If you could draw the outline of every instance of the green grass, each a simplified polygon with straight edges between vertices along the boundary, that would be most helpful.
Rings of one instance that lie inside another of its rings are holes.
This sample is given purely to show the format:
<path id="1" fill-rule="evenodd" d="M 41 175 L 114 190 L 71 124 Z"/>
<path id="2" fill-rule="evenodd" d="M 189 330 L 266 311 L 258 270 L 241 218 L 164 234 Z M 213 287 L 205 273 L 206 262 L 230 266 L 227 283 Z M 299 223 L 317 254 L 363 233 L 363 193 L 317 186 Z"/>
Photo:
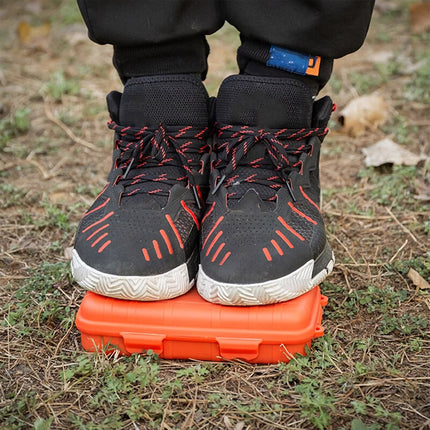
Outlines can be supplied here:
<path id="1" fill-rule="evenodd" d="M 12 114 L 0 120 L 0 152 L 4 150 L 5 146 L 14 138 L 23 134 L 27 133 L 30 128 L 30 108 L 26 107 L 15 110 Z"/>
<path id="2" fill-rule="evenodd" d="M 11 183 L 5 183 L 0 183 L 0 193 L 2 197 L 0 204 L 0 208 L 4 209 L 15 206 L 20 206 L 26 194 L 26 191 L 18 187 Z"/>
<path id="3" fill-rule="evenodd" d="M 430 277 L 430 256 L 427 244 L 430 232 L 430 205 L 415 198 L 428 176 L 430 166 L 363 168 L 361 149 L 385 135 L 417 152 L 426 148 L 429 58 L 429 35 L 408 35 L 408 2 L 400 0 L 386 12 L 375 11 L 374 29 L 369 39 L 373 52 L 391 52 L 393 61 L 372 65 L 373 58 L 366 58 L 357 67 L 352 63 L 347 81 L 342 74 L 332 78 L 328 92 L 337 94 L 341 105 L 352 95 L 350 78 L 359 93 L 378 90 L 393 109 L 388 123 L 359 137 L 347 137 L 334 132 L 323 145 L 325 169 L 330 168 L 330 188 L 323 191 L 329 238 L 338 262 L 330 279 L 320 287 L 329 300 L 323 315 L 324 336 L 313 341 L 307 356 L 295 355 L 288 364 L 254 365 L 238 362 L 206 362 L 162 360 L 150 351 L 127 357 L 82 351 L 74 318 L 85 292 L 70 279 L 69 263 L 63 261 L 64 249 L 70 246 L 82 208 L 79 204 L 56 203 L 67 190 L 82 196 L 81 201 L 92 200 L 99 192 L 109 164 L 112 136 L 104 127 L 107 115 L 102 94 L 116 87 L 109 58 L 94 63 L 85 57 L 96 45 L 69 42 L 68 35 L 76 31 L 75 23 L 82 22 L 73 0 L 43 0 L 39 14 L 26 9 L 31 25 L 51 19 L 50 50 L 10 50 L 10 60 L 2 62 L 3 86 L 12 103 L 5 106 L 0 123 L 0 156 L 8 168 L 1 172 L 0 275 L 0 351 L 0 429 L 160 429 L 275 429 L 281 426 L 306 429 L 351 430 L 419 429 L 428 411 L 429 326 L 428 315 L 429 289 L 418 289 L 406 275 L 411 267 L 428 281 Z M 216 64 L 206 82 L 214 95 L 225 73 L 236 73 L 235 50 L 238 44 L 237 31 L 228 26 L 212 37 Z M 85 129 L 85 138 L 107 150 L 98 155 L 74 142 L 44 115 L 45 103 L 52 103 L 53 114 L 77 133 Z M 16 14 L 5 8 L 0 47 L 11 44 L 3 39 L 16 33 Z M 31 161 L 35 161 L 54 176 L 46 179 Z M 64 168 L 49 170 L 64 158 Z M 41 96 L 23 88 L 41 88 Z M 91 79 L 91 85 L 79 88 L 84 79 Z M 72 161 L 88 159 L 87 167 Z"/>
<path id="4" fill-rule="evenodd" d="M 63 301 L 63 294 L 60 288 L 63 288 L 70 284 L 70 276 L 68 264 L 64 263 L 43 263 L 41 266 L 30 271 L 30 276 L 14 294 L 14 300 L 6 305 L 5 309 L 6 313 L 6 317 L 3 321 L 3 326 L 9 326 L 13 328 L 17 336 L 27 336 L 37 334 L 47 341 L 51 341 L 58 333 L 58 331 L 67 331 L 73 323 L 73 314 L 69 306 L 65 305 Z"/>
<path id="5" fill-rule="evenodd" d="M 408 206 L 420 206 L 425 210 L 422 204 L 414 199 L 414 186 L 419 170 L 414 166 L 398 166 L 394 165 L 385 172 L 379 170 L 374 168 L 370 168 L 362 169 L 359 173 L 359 178 L 366 178 L 370 187 L 369 198 L 381 205 L 402 209 Z"/>
<path id="6" fill-rule="evenodd" d="M 403 115 L 395 113 L 390 121 L 380 128 L 387 134 L 392 134 L 394 139 L 397 143 L 406 145 L 411 143 L 419 130 L 417 126 L 410 123 L 409 119 Z"/>
<path id="7" fill-rule="evenodd" d="M 430 102 L 430 90 L 429 92 L 430 84 L 430 53 L 428 49 L 423 51 L 417 50 L 414 60 L 416 65 L 419 65 L 403 88 L 403 92 L 405 100 L 418 102 L 424 105 L 428 105 Z M 425 33 L 422 35 L 416 37 L 421 37 L 426 45 L 427 47 L 430 42 L 430 35 Z"/>
<path id="8" fill-rule="evenodd" d="M 64 95 L 78 95 L 80 88 L 80 84 L 78 80 L 67 76 L 64 71 L 60 70 L 51 75 L 49 80 L 44 84 L 42 92 L 49 97 L 54 101 L 58 102 L 61 101 Z"/>

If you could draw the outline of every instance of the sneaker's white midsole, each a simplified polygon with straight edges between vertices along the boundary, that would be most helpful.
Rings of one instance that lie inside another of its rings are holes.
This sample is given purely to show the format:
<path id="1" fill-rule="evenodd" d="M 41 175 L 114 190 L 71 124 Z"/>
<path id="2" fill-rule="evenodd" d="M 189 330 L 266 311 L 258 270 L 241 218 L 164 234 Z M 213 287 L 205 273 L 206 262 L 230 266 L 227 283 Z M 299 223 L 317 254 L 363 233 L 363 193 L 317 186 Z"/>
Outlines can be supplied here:
<path id="1" fill-rule="evenodd" d="M 264 282 L 252 284 L 238 284 L 219 282 L 205 274 L 200 264 L 197 280 L 197 288 L 200 295 L 209 302 L 226 305 L 243 306 L 262 305 L 287 301 L 295 298 L 309 291 L 325 279 L 332 271 L 334 264 L 334 255 L 327 265 L 327 267 L 312 277 L 314 264 L 314 260 L 309 261 L 297 270 L 286 276 L 276 279 Z"/>
<path id="2" fill-rule="evenodd" d="M 71 267 L 72 275 L 79 285 L 86 289 L 105 296 L 122 299 L 145 301 L 152 301 L 168 299 L 180 296 L 190 290 L 194 284 L 194 280 L 190 281 L 186 262 L 183 264 L 165 273 L 157 275 L 141 276 L 121 276 L 112 274 L 104 273 L 87 265 L 80 257 L 74 248 L 72 254 Z"/>

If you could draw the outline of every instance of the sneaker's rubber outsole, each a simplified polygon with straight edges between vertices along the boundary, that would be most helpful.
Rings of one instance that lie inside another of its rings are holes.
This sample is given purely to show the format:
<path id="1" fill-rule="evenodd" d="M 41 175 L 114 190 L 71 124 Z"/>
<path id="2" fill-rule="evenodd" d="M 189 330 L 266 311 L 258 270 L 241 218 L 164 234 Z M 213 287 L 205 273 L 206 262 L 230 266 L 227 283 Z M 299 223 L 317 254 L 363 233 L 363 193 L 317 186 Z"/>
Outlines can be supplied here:
<path id="1" fill-rule="evenodd" d="M 143 301 L 156 301 L 174 298 L 184 294 L 190 290 L 194 284 L 194 279 L 190 279 L 187 262 L 163 274 L 146 276 L 121 276 L 101 272 L 96 269 L 89 266 L 82 260 L 75 249 L 72 252 L 71 269 L 73 277 L 81 287 L 104 296 L 120 299 Z"/>
<path id="2" fill-rule="evenodd" d="M 236 284 L 219 282 L 206 275 L 200 264 L 197 280 L 197 288 L 200 295 L 207 301 L 218 304 L 236 306 L 242 306 L 263 305 L 277 303 L 287 301 L 295 298 L 309 291 L 320 283 L 330 274 L 333 269 L 334 263 L 334 256 L 331 252 L 331 258 L 327 263 L 326 267 L 313 276 L 314 260 L 311 260 L 295 271 L 286 276 L 260 283 L 250 284 Z"/>

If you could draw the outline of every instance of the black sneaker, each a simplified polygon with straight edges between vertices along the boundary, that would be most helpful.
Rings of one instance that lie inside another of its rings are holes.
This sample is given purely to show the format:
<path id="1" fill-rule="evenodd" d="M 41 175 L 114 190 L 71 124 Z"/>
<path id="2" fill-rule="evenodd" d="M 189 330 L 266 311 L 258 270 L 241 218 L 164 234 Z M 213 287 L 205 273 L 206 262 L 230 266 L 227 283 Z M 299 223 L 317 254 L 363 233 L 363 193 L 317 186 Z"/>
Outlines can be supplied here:
<path id="1" fill-rule="evenodd" d="M 312 289 L 331 272 L 335 259 L 326 239 L 324 224 L 320 209 L 319 160 L 321 142 L 328 131 L 326 127 L 333 107 L 331 100 L 326 97 L 314 103 L 312 95 L 305 85 L 295 80 L 237 75 L 226 79 L 220 88 L 216 108 L 217 129 L 211 162 L 212 169 L 206 213 L 202 221 L 200 265 L 197 282 L 199 294 L 210 302 L 228 305 L 260 305 L 290 300 Z"/>
<path id="2" fill-rule="evenodd" d="M 103 295 L 117 298 L 147 301 L 172 298 L 184 294 L 193 286 L 198 264 L 198 238 L 203 204 L 208 186 L 208 168 L 209 148 L 206 141 L 208 129 L 208 96 L 200 79 L 194 76 L 173 75 L 130 79 L 125 86 L 123 95 L 117 92 L 110 93 L 107 98 L 111 119 L 109 126 L 115 133 L 113 164 L 106 187 L 83 217 L 78 229 L 71 264 L 73 276 L 82 287 Z"/>

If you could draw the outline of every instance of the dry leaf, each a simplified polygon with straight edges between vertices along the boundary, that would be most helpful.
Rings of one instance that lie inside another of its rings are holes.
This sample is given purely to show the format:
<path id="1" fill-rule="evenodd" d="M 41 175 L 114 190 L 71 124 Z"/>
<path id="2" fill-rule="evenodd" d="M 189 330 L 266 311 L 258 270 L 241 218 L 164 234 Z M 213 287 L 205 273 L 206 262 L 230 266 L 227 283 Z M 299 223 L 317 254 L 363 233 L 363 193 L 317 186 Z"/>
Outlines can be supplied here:
<path id="1" fill-rule="evenodd" d="M 410 280 L 412 281 L 414 285 L 420 289 L 428 289 L 430 288 L 430 284 L 415 270 L 411 268 L 410 268 L 407 275 Z"/>
<path id="2" fill-rule="evenodd" d="M 352 100 L 340 113 L 339 122 L 342 126 L 342 130 L 346 133 L 352 136 L 357 136 L 363 134 L 366 129 L 373 129 L 384 123 L 388 117 L 388 107 L 384 99 L 378 95 L 374 94 L 360 97 Z"/>
<path id="3" fill-rule="evenodd" d="M 224 418 L 224 423 L 227 429 L 228 430 L 234 430 L 233 424 L 231 422 L 228 416 L 225 415 Z"/>
<path id="4" fill-rule="evenodd" d="M 45 22 L 42 26 L 31 26 L 27 21 L 21 21 L 18 26 L 18 36 L 21 43 L 25 45 L 32 45 L 37 44 L 46 39 L 50 32 L 51 27 L 49 22 Z"/>
<path id="5" fill-rule="evenodd" d="M 426 156 L 419 156 L 407 150 L 388 138 L 386 138 L 362 150 L 366 157 L 364 162 L 366 166 L 377 167 L 386 164 L 407 165 L 416 166 L 420 161 L 425 160 Z"/>
<path id="6" fill-rule="evenodd" d="M 420 2 L 422 3 L 417 3 L 410 5 L 410 23 L 412 32 L 417 33 L 422 33 L 430 30 L 430 2 Z"/>

